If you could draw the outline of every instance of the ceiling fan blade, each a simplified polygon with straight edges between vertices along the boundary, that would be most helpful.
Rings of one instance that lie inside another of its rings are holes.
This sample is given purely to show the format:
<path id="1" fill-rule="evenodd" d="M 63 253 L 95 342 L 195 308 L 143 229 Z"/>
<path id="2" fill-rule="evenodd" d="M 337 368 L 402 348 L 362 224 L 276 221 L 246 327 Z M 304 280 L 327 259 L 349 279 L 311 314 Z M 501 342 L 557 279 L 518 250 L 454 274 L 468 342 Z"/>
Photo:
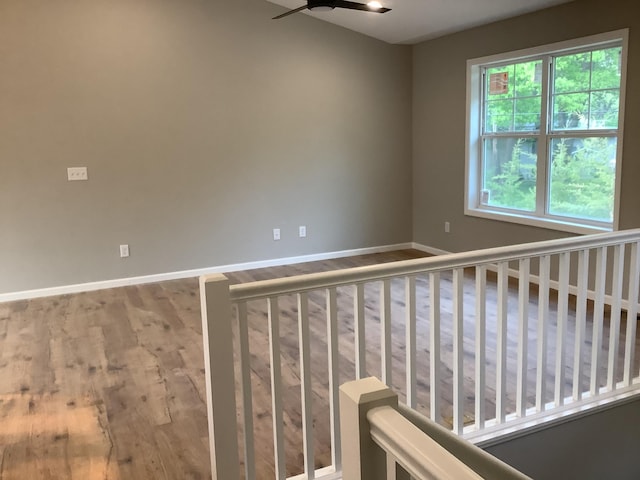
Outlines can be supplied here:
<path id="1" fill-rule="evenodd" d="M 389 11 L 392 9 L 382 7 L 378 9 L 374 9 L 365 4 L 353 2 L 345 0 L 336 0 L 332 2 L 335 7 L 356 10 L 366 11 L 376 13 L 384 13 Z"/>
<path id="2" fill-rule="evenodd" d="M 289 11 L 288 11 L 282 14 L 272 18 L 273 19 L 280 19 L 303 10 L 307 8 L 307 5 L 305 5 Z"/>

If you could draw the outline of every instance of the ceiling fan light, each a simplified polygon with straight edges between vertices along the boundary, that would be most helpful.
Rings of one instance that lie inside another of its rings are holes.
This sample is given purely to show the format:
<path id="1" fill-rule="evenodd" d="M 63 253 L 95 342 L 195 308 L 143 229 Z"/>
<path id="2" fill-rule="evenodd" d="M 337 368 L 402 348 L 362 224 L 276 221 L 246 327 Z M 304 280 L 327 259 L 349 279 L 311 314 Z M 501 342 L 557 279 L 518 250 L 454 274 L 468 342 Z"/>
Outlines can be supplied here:
<path id="1" fill-rule="evenodd" d="M 320 5 L 316 6 L 312 6 L 308 7 L 308 9 L 314 12 L 325 12 L 333 10 L 335 8 L 332 6 L 323 5 Z"/>
<path id="2" fill-rule="evenodd" d="M 382 8 L 382 4 L 378 1 L 376 0 L 375 0 L 368 2 L 367 5 L 370 9 L 374 10 L 378 10 Z"/>

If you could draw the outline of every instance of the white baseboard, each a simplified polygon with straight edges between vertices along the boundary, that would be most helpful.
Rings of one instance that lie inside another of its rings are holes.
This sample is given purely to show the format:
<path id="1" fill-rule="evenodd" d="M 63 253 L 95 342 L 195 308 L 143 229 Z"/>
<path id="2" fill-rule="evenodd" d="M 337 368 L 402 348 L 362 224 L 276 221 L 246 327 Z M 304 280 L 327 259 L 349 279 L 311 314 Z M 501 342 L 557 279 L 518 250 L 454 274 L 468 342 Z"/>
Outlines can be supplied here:
<path id="1" fill-rule="evenodd" d="M 568 294 L 578 297 L 578 287 L 569 283 L 568 288 Z M 538 275 L 530 274 L 529 279 L 529 284 L 540 285 L 540 279 Z M 604 294 L 604 304 L 608 306 L 612 306 L 614 301 L 613 296 L 609 294 Z M 549 288 L 552 290 L 559 291 L 560 285 L 557 280 L 549 280 Z M 596 297 L 596 291 L 588 289 L 586 292 L 587 300 L 595 301 Z M 519 279 L 519 271 L 515 269 L 509 268 L 508 273 L 509 277 Z M 629 307 L 629 303 L 627 299 L 621 299 L 620 310 L 627 311 Z M 498 271 L 496 265 L 489 265 L 487 269 L 495 273 Z"/>
<path id="2" fill-rule="evenodd" d="M 451 254 L 452 252 L 429 246 L 424 245 L 419 243 L 413 242 L 411 245 L 412 248 L 432 255 L 442 255 Z"/>
<path id="3" fill-rule="evenodd" d="M 454 253 L 448 251 L 425 245 L 413 242 L 413 248 L 434 255 L 444 255 Z M 577 297 L 578 291 L 577 286 L 569 284 L 568 289 L 569 294 Z M 508 273 L 511 278 L 519 279 L 519 270 L 509 268 Z M 529 280 L 531 284 L 539 285 L 540 281 L 539 276 L 531 274 Z M 605 293 L 604 300 L 605 305 L 610 306 L 613 304 L 613 297 Z M 596 294 L 594 290 L 587 290 L 587 299 L 595 302 Z M 550 280 L 549 285 L 551 289 L 558 291 L 559 289 L 559 282 L 555 280 Z M 629 303 L 627 299 L 622 299 L 621 304 L 621 308 L 623 311 L 627 311 L 629 307 Z M 495 273 L 497 273 L 497 267 L 490 265 L 486 268 Z M 638 310 L 640 313 L 640 304 Z"/>
<path id="4" fill-rule="evenodd" d="M 367 254 L 387 252 L 397 250 L 415 248 L 411 242 L 406 243 L 338 251 L 258 261 L 224 265 L 181 271 L 147 275 L 100 281 L 13 292 L 0 294 L 0 302 L 5 302 L 76 293 L 157 282 L 195 277 L 203 275 L 277 266 L 330 259 Z"/>
<path id="5" fill-rule="evenodd" d="M 408 249 L 415 249 L 433 255 L 445 255 L 453 253 L 448 251 L 414 242 L 329 252 L 325 253 L 288 257 L 259 261 L 231 264 L 180 271 L 77 284 L 14 292 L 0 294 L 0 302 L 4 302 L 76 293 L 105 289 L 195 277 L 203 275 L 277 266 L 367 254 L 387 252 L 395 250 Z M 516 279 L 520 276 L 518 270 L 509 269 L 509 276 Z M 587 296 L 588 300 L 595 300 L 596 294 L 594 290 L 587 290 Z M 554 280 L 550 280 L 550 289 L 558 290 L 560 284 Z M 531 274 L 530 283 L 539 285 L 539 276 Z M 569 284 L 569 293 L 577 296 L 577 286 Z M 605 295 L 605 304 L 610 306 L 613 302 L 612 295 Z M 621 307 L 623 311 L 628 309 L 628 301 L 623 299 Z M 498 270 L 490 265 L 488 269 L 494 272 Z"/>

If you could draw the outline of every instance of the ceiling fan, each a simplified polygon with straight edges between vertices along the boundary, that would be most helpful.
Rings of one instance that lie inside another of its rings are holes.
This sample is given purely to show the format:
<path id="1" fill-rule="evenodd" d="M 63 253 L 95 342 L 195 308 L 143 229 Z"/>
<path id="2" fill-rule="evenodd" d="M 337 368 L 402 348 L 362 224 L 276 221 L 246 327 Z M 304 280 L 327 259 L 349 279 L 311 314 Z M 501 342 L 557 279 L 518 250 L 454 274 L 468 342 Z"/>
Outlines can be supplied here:
<path id="1" fill-rule="evenodd" d="M 342 0 L 307 0 L 306 5 L 297 8 L 272 18 L 275 19 L 279 19 L 306 9 L 313 11 L 328 11 L 337 8 L 365 11 L 377 13 L 384 13 L 390 11 L 391 9 L 382 7 L 378 2 L 370 2 L 370 4 L 365 4 Z"/>

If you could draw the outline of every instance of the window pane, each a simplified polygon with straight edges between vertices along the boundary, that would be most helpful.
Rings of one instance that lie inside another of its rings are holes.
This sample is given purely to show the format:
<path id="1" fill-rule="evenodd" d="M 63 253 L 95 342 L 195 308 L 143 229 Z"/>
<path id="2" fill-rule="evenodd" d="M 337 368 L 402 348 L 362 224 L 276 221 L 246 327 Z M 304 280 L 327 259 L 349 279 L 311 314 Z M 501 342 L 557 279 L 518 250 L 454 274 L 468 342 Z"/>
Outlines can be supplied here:
<path id="1" fill-rule="evenodd" d="M 612 222 L 614 197 L 616 157 L 616 138 L 608 137 L 591 137 L 589 138 L 554 138 L 551 143 L 551 159 L 549 213 L 555 215 L 580 218 L 597 221 Z"/>
<path id="2" fill-rule="evenodd" d="M 621 67 L 621 47 L 607 49 L 594 51 L 592 55 L 592 72 L 591 89 L 620 89 Z"/>
<path id="3" fill-rule="evenodd" d="M 553 114 L 552 128 L 556 130 L 589 129 L 614 129 L 618 127 L 621 47 L 615 47 L 577 54 L 556 57 L 554 63 L 554 94 L 552 98 L 552 106 Z"/>
<path id="4" fill-rule="evenodd" d="M 553 104 L 553 119 L 552 128 L 556 130 L 587 129 L 588 125 L 589 93 L 574 93 L 570 94 L 555 95 L 552 100 Z"/>
<path id="5" fill-rule="evenodd" d="M 560 93 L 589 91 L 590 87 L 591 65 L 591 52 L 587 52 L 576 54 L 556 57 L 554 63 L 554 93 Z"/>
<path id="6" fill-rule="evenodd" d="M 540 125 L 542 74 L 542 60 L 526 62 L 498 67 L 487 68 L 485 72 L 484 123 L 484 133 L 531 131 L 539 130 Z"/>
<path id="7" fill-rule="evenodd" d="M 482 189 L 480 203 L 485 205 L 530 211 L 535 211 L 536 195 L 535 190 L 536 182 L 537 140 L 529 138 L 515 138 L 500 137 L 484 139 L 484 157 Z"/>
<path id="8" fill-rule="evenodd" d="M 591 96 L 589 129 L 605 128 L 614 129 L 618 128 L 619 98 L 619 90 L 608 90 L 593 92 Z"/>
<path id="9" fill-rule="evenodd" d="M 538 131 L 540 128 L 540 97 L 527 97 L 529 98 L 515 99 L 515 131 Z"/>
<path id="10" fill-rule="evenodd" d="M 517 97 L 530 96 L 538 96 L 541 94 L 542 76 L 542 59 L 530 62 L 515 64 L 515 73 L 516 77 L 515 86 L 515 94 Z"/>
<path id="11" fill-rule="evenodd" d="M 487 102 L 486 107 L 485 131 L 489 133 L 513 131 L 513 118 L 514 114 L 513 110 L 514 106 L 514 101 L 510 99 L 506 100 L 500 100 Z"/>

